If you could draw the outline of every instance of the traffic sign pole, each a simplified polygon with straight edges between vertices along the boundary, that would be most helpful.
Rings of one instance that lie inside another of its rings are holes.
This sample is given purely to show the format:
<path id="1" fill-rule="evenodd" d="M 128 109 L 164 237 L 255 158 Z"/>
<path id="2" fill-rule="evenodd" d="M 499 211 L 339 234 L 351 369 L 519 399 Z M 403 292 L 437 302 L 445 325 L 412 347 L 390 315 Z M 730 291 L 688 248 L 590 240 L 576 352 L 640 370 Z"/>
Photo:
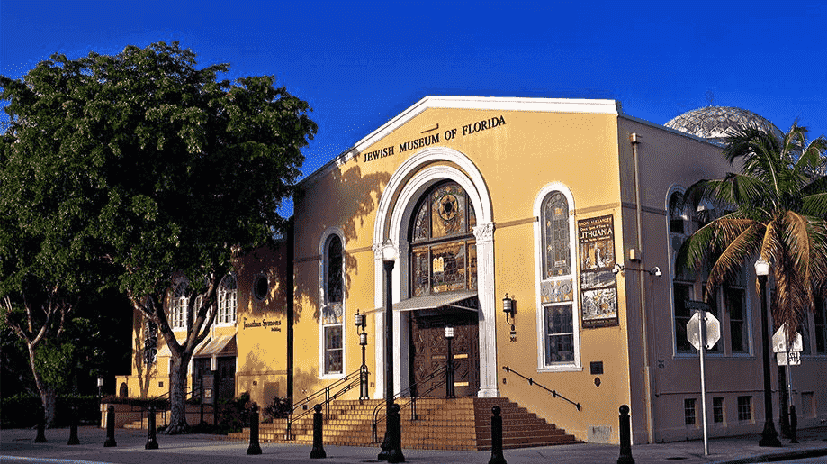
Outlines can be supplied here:
<path id="1" fill-rule="evenodd" d="M 706 311 L 699 309 L 697 310 L 700 339 L 700 346 L 699 353 L 701 389 L 703 430 L 704 444 L 704 452 L 707 457 L 709 455 L 708 434 L 708 429 L 706 399 L 705 374 L 706 331 Z"/>

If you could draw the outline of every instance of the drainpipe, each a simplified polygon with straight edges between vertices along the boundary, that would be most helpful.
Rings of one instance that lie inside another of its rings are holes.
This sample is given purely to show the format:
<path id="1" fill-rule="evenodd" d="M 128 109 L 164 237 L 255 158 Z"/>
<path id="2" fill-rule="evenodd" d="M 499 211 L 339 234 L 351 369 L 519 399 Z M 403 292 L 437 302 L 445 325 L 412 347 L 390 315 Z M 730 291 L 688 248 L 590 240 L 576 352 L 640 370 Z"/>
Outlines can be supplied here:
<path id="1" fill-rule="evenodd" d="M 286 369 L 287 373 L 286 384 L 286 396 L 288 400 L 288 404 L 293 405 L 293 336 L 294 302 L 294 284 L 293 280 L 294 264 L 293 266 L 295 240 L 294 239 L 294 221 L 295 215 L 289 219 L 286 234 L 286 255 L 284 260 L 285 266 L 285 281 L 287 306 L 286 311 L 286 336 L 287 342 L 286 351 Z"/>
<path id="2" fill-rule="evenodd" d="M 648 443 L 654 443 L 654 432 L 652 400 L 652 384 L 648 342 L 648 324 L 646 304 L 646 297 L 643 272 L 638 277 L 640 301 L 643 359 L 644 369 L 644 400 L 646 408 L 647 436 Z M 636 234 L 637 248 L 642 263 L 643 242 L 642 237 L 642 209 L 640 187 L 638 144 L 641 144 L 639 134 L 632 132 L 629 137 L 632 149 L 634 162 L 634 181 L 636 212 Z"/>

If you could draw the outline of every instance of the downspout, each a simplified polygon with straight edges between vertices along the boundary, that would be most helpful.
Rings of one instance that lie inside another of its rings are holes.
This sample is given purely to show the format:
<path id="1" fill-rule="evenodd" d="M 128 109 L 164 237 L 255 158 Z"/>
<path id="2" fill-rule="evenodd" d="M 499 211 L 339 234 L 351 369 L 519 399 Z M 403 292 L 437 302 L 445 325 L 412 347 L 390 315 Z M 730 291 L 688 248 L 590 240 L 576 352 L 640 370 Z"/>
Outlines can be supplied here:
<path id="1" fill-rule="evenodd" d="M 654 434 L 651 373 L 648 343 L 648 324 L 646 304 L 646 297 L 643 271 L 638 278 L 640 301 L 643 359 L 644 369 L 644 400 L 646 409 L 647 443 L 654 443 Z M 636 232 L 637 250 L 641 254 L 640 258 L 642 263 L 643 242 L 642 237 L 642 209 L 640 187 L 638 143 L 640 145 L 640 138 L 637 133 L 632 132 L 629 137 L 632 148 L 634 163 L 634 179 L 636 214 Z"/>
<path id="2" fill-rule="evenodd" d="M 287 375 L 286 384 L 286 396 L 289 404 L 293 405 L 293 330 L 294 308 L 294 284 L 293 276 L 294 268 L 293 264 L 294 254 L 294 222 L 295 215 L 288 223 L 286 234 L 286 256 L 284 260 L 286 269 L 285 284 L 287 292 L 286 325 L 286 351 L 286 371 Z"/>

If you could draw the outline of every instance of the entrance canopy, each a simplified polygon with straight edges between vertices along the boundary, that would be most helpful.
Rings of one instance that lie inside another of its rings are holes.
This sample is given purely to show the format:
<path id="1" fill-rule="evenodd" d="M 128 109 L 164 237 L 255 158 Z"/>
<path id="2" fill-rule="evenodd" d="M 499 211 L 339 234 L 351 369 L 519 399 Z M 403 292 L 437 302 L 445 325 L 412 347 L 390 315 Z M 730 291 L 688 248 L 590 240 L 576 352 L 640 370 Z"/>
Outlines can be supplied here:
<path id="1" fill-rule="evenodd" d="M 446 306 L 474 312 L 478 312 L 476 299 L 477 295 L 477 290 L 469 291 L 436 294 L 414 297 L 403 300 L 393 305 L 393 310 L 401 312 L 414 311 L 437 308 Z M 475 301 L 465 301 L 473 299 Z M 381 311 L 381 308 L 376 309 Z"/>
<path id="2" fill-rule="evenodd" d="M 219 336 L 211 340 L 205 345 L 195 352 L 194 357 L 200 357 L 216 355 L 236 355 L 237 351 L 236 334 L 226 335 Z"/>

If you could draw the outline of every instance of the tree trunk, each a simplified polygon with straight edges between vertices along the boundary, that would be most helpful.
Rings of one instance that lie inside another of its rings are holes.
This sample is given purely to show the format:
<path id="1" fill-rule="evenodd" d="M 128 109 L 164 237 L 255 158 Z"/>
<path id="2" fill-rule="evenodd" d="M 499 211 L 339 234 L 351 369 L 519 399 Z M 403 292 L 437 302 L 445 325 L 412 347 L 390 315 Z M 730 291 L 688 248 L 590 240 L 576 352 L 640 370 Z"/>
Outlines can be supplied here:
<path id="1" fill-rule="evenodd" d="M 185 433 L 188 428 L 186 420 L 186 407 L 187 365 L 189 357 L 187 356 L 176 357 L 173 355 L 172 359 L 170 377 L 170 415 L 169 424 L 166 429 L 166 433 L 171 434 Z"/>
<path id="2" fill-rule="evenodd" d="M 53 388 L 49 387 L 43 379 L 36 367 L 35 360 L 36 351 L 30 343 L 28 347 L 30 366 L 41 401 L 45 417 L 45 427 L 54 427 L 56 418 L 56 392 Z"/>

